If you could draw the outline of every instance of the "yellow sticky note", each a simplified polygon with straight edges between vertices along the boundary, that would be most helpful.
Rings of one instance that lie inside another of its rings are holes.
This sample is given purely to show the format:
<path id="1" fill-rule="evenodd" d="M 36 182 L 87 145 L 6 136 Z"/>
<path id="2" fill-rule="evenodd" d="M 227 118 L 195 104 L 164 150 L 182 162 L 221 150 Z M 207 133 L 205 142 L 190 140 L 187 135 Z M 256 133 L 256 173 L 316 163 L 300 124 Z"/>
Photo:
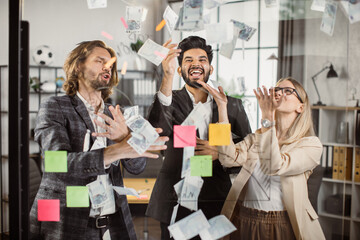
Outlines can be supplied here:
<path id="1" fill-rule="evenodd" d="M 229 145 L 231 140 L 231 124 L 220 124 L 216 123 L 218 124 L 209 124 L 209 145 L 214 146 L 216 146 Z"/>

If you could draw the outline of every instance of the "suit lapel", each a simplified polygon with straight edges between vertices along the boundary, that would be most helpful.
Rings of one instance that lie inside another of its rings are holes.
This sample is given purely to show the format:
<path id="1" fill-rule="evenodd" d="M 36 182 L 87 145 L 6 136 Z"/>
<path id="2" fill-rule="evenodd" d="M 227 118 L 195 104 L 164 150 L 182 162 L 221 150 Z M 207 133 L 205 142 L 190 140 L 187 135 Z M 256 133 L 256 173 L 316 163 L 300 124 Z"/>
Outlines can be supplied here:
<path id="1" fill-rule="evenodd" d="M 181 89 L 181 90 L 177 92 L 177 96 L 176 96 L 180 101 L 178 102 L 183 103 L 179 105 L 179 107 L 182 113 L 183 113 L 184 119 L 181 120 L 183 121 L 188 116 L 193 109 L 193 104 L 190 98 L 189 94 L 188 94 L 186 89 L 185 86 Z"/>
<path id="2" fill-rule="evenodd" d="M 212 114 L 212 118 L 211 123 L 215 123 L 218 122 L 219 118 L 218 113 L 218 108 L 216 103 L 214 99 L 212 101 L 212 107 L 213 105 L 212 110 L 213 110 Z"/>
<path id="3" fill-rule="evenodd" d="M 71 101 L 76 111 L 83 120 L 86 125 L 87 129 L 88 129 L 92 132 L 95 132 L 95 130 L 92 122 L 88 112 L 84 104 L 79 97 L 75 95 L 75 96 L 72 97 Z M 91 135 L 90 134 L 93 143 L 95 141 L 95 137 L 94 137 Z"/>

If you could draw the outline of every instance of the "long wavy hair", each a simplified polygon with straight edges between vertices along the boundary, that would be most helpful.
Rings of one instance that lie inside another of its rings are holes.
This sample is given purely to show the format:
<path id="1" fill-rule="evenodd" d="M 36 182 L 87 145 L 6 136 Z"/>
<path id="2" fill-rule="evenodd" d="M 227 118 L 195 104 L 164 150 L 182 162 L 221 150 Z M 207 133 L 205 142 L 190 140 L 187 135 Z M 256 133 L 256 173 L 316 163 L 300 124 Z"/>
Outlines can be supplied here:
<path id="1" fill-rule="evenodd" d="M 71 51 L 66 60 L 63 67 L 66 75 L 66 79 L 63 85 L 63 89 L 65 90 L 67 95 L 74 96 L 78 90 L 79 86 L 79 79 L 84 75 L 81 71 L 81 65 L 85 62 L 87 58 L 92 52 L 94 48 L 98 47 L 106 49 L 110 53 L 111 57 L 115 57 L 116 55 L 114 50 L 110 47 L 106 45 L 103 41 L 99 40 L 95 40 L 93 41 L 86 41 L 79 43 L 77 47 Z M 118 77 L 117 68 L 117 63 L 116 60 L 111 71 L 111 78 L 109 82 L 109 86 L 105 88 L 100 90 L 102 93 L 102 97 L 105 101 L 112 93 L 112 88 L 117 85 L 119 81 Z"/>
<path id="2" fill-rule="evenodd" d="M 290 81 L 294 86 L 300 97 L 303 101 L 303 110 L 297 117 L 288 130 L 286 135 L 286 139 L 280 142 L 281 145 L 286 144 L 290 144 L 304 137 L 310 136 L 314 136 L 315 134 L 313 126 L 312 116 L 311 109 L 308 96 L 302 85 L 292 77 L 287 77 L 279 80 L 276 84 L 277 87 L 281 82 L 286 81 Z M 276 111 L 275 113 L 275 119 L 277 120 Z"/>

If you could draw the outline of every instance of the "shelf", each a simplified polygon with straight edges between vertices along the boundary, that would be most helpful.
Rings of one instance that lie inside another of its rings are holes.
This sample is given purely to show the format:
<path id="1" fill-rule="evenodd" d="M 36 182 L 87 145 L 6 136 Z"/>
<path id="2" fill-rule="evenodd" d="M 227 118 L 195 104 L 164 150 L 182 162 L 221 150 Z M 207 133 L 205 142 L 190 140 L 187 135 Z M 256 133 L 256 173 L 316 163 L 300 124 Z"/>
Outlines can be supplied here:
<path id="1" fill-rule="evenodd" d="M 354 182 L 354 184 L 360 186 L 360 182 Z"/>
<path id="2" fill-rule="evenodd" d="M 335 219 L 346 220 L 350 221 L 351 219 L 350 217 L 346 216 L 339 215 L 327 213 L 325 212 L 319 212 L 318 215 L 322 217 L 335 218 Z"/>
<path id="3" fill-rule="evenodd" d="M 311 106 L 311 109 L 317 109 L 330 110 L 345 111 L 349 111 L 360 110 L 360 107 L 352 107 L 336 106 Z"/>
<path id="4" fill-rule="evenodd" d="M 333 146 L 346 147 L 355 147 L 358 145 L 350 144 L 339 143 L 333 142 L 322 142 L 323 145 L 329 146 Z"/>
<path id="5" fill-rule="evenodd" d="M 354 182 L 347 180 L 345 181 L 337 179 L 327 178 L 324 177 L 322 180 L 324 182 L 340 183 L 351 184 Z"/>
<path id="6" fill-rule="evenodd" d="M 360 218 L 352 218 L 353 221 L 358 222 L 360 223 Z"/>

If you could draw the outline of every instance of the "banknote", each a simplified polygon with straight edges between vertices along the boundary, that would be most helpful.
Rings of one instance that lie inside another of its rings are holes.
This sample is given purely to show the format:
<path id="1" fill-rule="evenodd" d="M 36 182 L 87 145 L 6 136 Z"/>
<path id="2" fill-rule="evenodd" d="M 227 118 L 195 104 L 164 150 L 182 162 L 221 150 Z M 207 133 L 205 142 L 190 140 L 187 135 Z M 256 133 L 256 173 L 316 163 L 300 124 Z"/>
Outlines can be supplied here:
<path id="1" fill-rule="evenodd" d="M 354 23 L 360 21 L 360 1 L 359 1 L 354 4 L 349 4 L 349 20 L 352 25 Z"/>
<path id="2" fill-rule="evenodd" d="M 107 187 L 106 192 L 106 193 L 109 198 L 109 202 L 104 205 L 103 207 L 99 208 L 100 210 L 100 214 L 102 215 L 106 215 L 110 213 L 112 213 L 116 211 L 116 207 L 114 193 L 112 186 L 111 187 Z M 103 176 L 102 174 L 101 176 Z"/>
<path id="3" fill-rule="evenodd" d="M 150 39 L 147 39 L 140 49 L 139 48 L 138 54 L 143 57 L 149 61 L 153 63 L 157 66 L 160 65 L 160 64 L 167 55 L 169 51 L 169 49 L 162 46 L 156 43 Z"/>
<path id="4" fill-rule="evenodd" d="M 182 165 L 181 178 L 184 178 L 186 176 L 190 176 L 191 172 L 190 165 L 190 159 L 193 155 L 194 156 L 195 147 L 184 147 L 183 152 L 183 160 Z"/>
<path id="5" fill-rule="evenodd" d="M 168 30 L 170 34 L 171 35 L 175 27 L 176 23 L 177 22 L 179 17 L 178 16 L 171 8 L 170 6 L 167 6 L 163 14 L 163 17 L 166 22 L 166 25 Z"/>
<path id="6" fill-rule="evenodd" d="M 235 20 L 231 20 L 234 24 L 234 25 L 240 29 L 239 36 L 240 39 L 247 41 L 253 36 L 256 31 L 256 29 L 250 26 L 246 25 L 246 24 Z"/>
<path id="7" fill-rule="evenodd" d="M 311 6 L 311 10 L 316 11 L 324 12 L 326 1 L 327 0 L 313 0 Z"/>
<path id="8" fill-rule="evenodd" d="M 179 16 L 174 28 L 174 30 L 181 31 L 190 31 L 194 32 L 195 31 L 199 31 L 204 29 L 204 23 L 202 19 L 195 21 L 183 22 L 183 7 L 181 7 L 179 11 Z"/>
<path id="9" fill-rule="evenodd" d="M 92 208 L 97 208 L 102 207 L 110 201 L 110 200 L 106 194 L 106 190 L 102 181 L 99 177 L 98 179 L 86 185 L 88 187 L 90 200 L 92 205 Z"/>
<path id="10" fill-rule="evenodd" d="M 202 120 L 206 119 L 209 113 L 201 102 L 199 102 L 194 108 L 188 116 L 183 122 L 184 123 L 180 124 L 184 126 L 195 125 L 197 129 L 201 123 L 205 121 Z"/>
<path id="11" fill-rule="evenodd" d="M 337 3 L 333 1 L 327 1 L 326 3 L 324 12 L 322 17 L 322 21 L 320 26 L 320 30 L 329 35 L 332 36 L 333 34 L 336 18 L 337 7 Z"/>
<path id="12" fill-rule="evenodd" d="M 203 0 L 184 0 L 183 3 L 183 22 L 190 22 L 199 21 L 202 19 L 203 9 Z"/>
<path id="13" fill-rule="evenodd" d="M 136 32 L 137 33 L 141 31 L 141 22 L 143 15 L 143 9 L 142 7 L 132 6 L 126 6 L 126 21 L 128 26 L 127 31 L 128 33 L 132 32 Z"/>
<path id="14" fill-rule="evenodd" d="M 180 199 L 179 204 L 182 206 L 194 211 L 198 210 L 198 197 L 199 195 L 204 182 L 202 178 L 197 176 L 187 176 L 184 178 L 184 182 L 181 191 Z"/>
<path id="15" fill-rule="evenodd" d="M 138 136 L 133 136 L 135 135 L 132 131 L 132 136 L 127 142 L 139 155 L 143 154 L 151 145 L 151 143 L 147 141 L 146 142 L 146 138 L 143 135 L 139 134 L 135 134 Z"/>
<path id="16" fill-rule="evenodd" d="M 139 198 L 140 197 L 138 193 L 135 189 L 131 188 L 124 187 L 114 186 L 113 185 L 113 189 L 120 195 L 130 195 L 135 196 Z"/>
<path id="17" fill-rule="evenodd" d="M 273 7 L 277 6 L 277 0 L 265 0 L 266 7 Z"/>
<path id="18" fill-rule="evenodd" d="M 222 5 L 225 3 L 225 0 L 206 0 L 203 2 L 204 10 L 206 9 L 210 9 L 221 6 Z"/>
<path id="19" fill-rule="evenodd" d="M 139 108 L 136 104 L 136 106 L 128 107 L 124 109 L 124 111 L 123 115 L 126 121 L 127 120 L 131 118 L 131 117 L 139 115 Z"/>
<path id="20" fill-rule="evenodd" d="M 240 30 L 241 29 L 234 25 L 233 30 L 233 38 L 231 42 L 227 43 L 223 43 L 220 48 L 219 54 L 220 54 L 230 59 L 232 58 L 233 53 L 236 46 L 236 45 Z"/>
<path id="21" fill-rule="evenodd" d="M 146 120 L 140 115 L 135 115 L 126 120 L 127 127 L 128 126 L 132 131 L 136 132 L 140 132 L 143 127 L 144 127 L 147 120 Z"/>
<path id="22" fill-rule="evenodd" d="M 233 37 L 234 28 L 234 24 L 230 22 L 231 23 L 220 23 L 208 24 L 204 25 L 205 27 L 206 36 L 206 40 L 208 44 L 219 43 L 227 43 L 232 41 Z"/>
<path id="23" fill-rule="evenodd" d="M 206 229 L 203 229 L 199 234 L 201 238 L 201 239 L 214 240 L 219 239 L 231 233 L 236 230 L 236 227 L 223 215 L 218 215 L 218 216 L 211 218 L 208 222 L 210 225 L 210 227 Z"/>
<path id="24" fill-rule="evenodd" d="M 184 179 L 181 180 L 173 186 L 179 200 L 181 197 L 181 193 L 184 182 Z"/>
<path id="25" fill-rule="evenodd" d="M 190 239 L 194 237 L 199 234 L 201 230 L 209 228 L 210 226 L 205 216 L 201 210 L 199 210 L 195 212 L 175 223 L 169 226 L 168 228 L 175 240 L 181 240 Z"/>
<path id="26" fill-rule="evenodd" d="M 126 120 L 126 122 L 127 126 L 132 130 L 131 134 L 132 136 L 127 142 L 137 153 L 141 155 L 142 154 L 158 139 L 159 135 L 149 122 L 141 116 L 139 115 L 135 115 Z M 164 142 L 155 143 L 158 145 L 159 144 L 164 144 Z"/>
<path id="27" fill-rule="evenodd" d="M 102 8 L 106 8 L 107 6 L 107 0 L 87 0 L 88 8 L 91 9 Z"/>
<path id="28" fill-rule="evenodd" d="M 177 212 L 178 210 L 179 204 L 178 204 L 174 206 L 171 219 L 170 221 L 170 225 L 174 224 L 176 219 Z"/>

